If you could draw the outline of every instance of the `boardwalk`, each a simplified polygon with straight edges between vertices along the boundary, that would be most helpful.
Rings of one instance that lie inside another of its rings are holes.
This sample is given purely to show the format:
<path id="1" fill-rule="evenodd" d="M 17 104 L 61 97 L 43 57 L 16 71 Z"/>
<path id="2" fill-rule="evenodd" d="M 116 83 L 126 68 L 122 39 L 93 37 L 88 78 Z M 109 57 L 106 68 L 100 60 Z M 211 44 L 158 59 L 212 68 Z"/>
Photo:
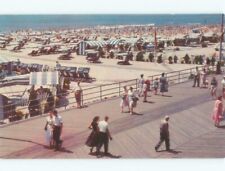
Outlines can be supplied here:
<path id="1" fill-rule="evenodd" d="M 95 158 L 97 157 L 89 154 L 89 148 L 84 145 L 86 139 L 90 132 L 87 127 L 94 116 L 98 114 L 102 118 L 107 114 L 110 118 L 110 128 L 114 139 L 110 143 L 110 151 L 113 155 L 110 157 L 121 158 L 220 158 L 225 157 L 225 143 L 224 128 L 215 128 L 211 119 L 211 114 L 214 103 L 209 94 L 209 89 L 191 88 L 192 82 L 188 82 L 170 87 L 170 91 L 165 97 L 152 95 L 148 98 L 149 102 L 144 104 L 140 99 L 136 112 L 136 114 L 131 116 L 127 113 L 120 113 L 119 103 L 120 99 L 118 98 L 107 100 L 101 103 L 97 103 L 90 105 L 86 108 L 82 109 L 72 109 L 61 113 L 64 121 L 63 137 L 64 141 L 64 150 L 57 152 L 44 148 L 44 131 L 45 117 L 37 117 L 37 118 L 1 128 L 0 137 L 0 158 Z M 170 131 L 172 152 L 165 152 L 163 144 L 159 152 L 154 152 L 154 146 L 159 139 L 159 125 L 161 118 L 166 115 L 170 115 Z M 219 81 L 222 78 L 218 77 Z"/>

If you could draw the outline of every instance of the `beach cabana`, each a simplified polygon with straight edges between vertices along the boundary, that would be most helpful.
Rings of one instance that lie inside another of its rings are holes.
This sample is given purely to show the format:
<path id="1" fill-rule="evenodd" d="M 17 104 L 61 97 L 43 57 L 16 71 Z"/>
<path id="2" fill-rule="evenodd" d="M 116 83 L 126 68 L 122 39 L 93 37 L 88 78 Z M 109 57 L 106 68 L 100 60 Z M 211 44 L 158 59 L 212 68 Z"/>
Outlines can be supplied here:
<path id="1" fill-rule="evenodd" d="M 55 85 L 59 84 L 59 75 L 58 71 L 53 71 L 55 72 L 31 72 L 30 75 L 29 84 L 32 85 L 37 85 L 41 86 L 46 85 Z"/>
<path id="2" fill-rule="evenodd" d="M 78 51 L 79 55 L 86 55 L 86 51 L 85 53 L 86 50 L 91 48 L 102 47 L 106 45 L 107 45 L 107 41 L 83 41 L 79 43 L 78 47 Z"/>

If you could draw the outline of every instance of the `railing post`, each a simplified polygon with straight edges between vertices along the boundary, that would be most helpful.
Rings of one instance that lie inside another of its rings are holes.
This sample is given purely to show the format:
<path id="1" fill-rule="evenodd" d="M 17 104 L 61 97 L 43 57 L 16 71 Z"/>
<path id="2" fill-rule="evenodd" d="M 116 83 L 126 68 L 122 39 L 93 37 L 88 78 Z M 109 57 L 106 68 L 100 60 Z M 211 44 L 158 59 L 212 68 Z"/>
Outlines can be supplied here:
<path id="1" fill-rule="evenodd" d="M 100 100 L 102 100 L 102 86 L 100 84 Z"/>

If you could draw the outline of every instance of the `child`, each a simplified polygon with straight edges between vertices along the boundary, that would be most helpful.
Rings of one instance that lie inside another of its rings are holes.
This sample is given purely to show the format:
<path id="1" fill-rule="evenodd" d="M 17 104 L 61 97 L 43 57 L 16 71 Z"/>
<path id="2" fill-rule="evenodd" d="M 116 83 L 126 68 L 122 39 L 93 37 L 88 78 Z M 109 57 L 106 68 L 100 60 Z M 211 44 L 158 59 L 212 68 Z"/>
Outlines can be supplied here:
<path id="1" fill-rule="evenodd" d="M 157 77 L 153 82 L 153 84 L 154 94 L 157 95 L 158 88 L 159 86 L 159 82 Z"/>

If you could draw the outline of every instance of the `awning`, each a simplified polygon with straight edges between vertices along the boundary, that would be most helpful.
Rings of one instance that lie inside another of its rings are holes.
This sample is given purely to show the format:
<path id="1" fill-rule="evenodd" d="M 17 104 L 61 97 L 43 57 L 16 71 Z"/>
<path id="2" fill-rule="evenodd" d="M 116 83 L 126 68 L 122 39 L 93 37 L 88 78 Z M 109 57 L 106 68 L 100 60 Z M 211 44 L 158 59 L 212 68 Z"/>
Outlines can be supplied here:
<path id="1" fill-rule="evenodd" d="M 116 45 L 122 42 L 124 40 L 120 39 L 116 39 L 112 40 L 108 40 L 108 42 L 107 40 L 108 44 L 112 45 Z"/>
<path id="2" fill-rule="evenodd" d="M 30 82 L 29 80 L 30 85 L 55 85 L 59 84 L 59 76 L 58 71 L 53 71 L 55 72 L 31 72 L 30 75 Z"/>
<path id="3" fill-rule="evenodd" d="M 107 41 L 86 41 L 87 44 L 93 47 L 96 46 L 102 47 L 107 44 Z"/>

